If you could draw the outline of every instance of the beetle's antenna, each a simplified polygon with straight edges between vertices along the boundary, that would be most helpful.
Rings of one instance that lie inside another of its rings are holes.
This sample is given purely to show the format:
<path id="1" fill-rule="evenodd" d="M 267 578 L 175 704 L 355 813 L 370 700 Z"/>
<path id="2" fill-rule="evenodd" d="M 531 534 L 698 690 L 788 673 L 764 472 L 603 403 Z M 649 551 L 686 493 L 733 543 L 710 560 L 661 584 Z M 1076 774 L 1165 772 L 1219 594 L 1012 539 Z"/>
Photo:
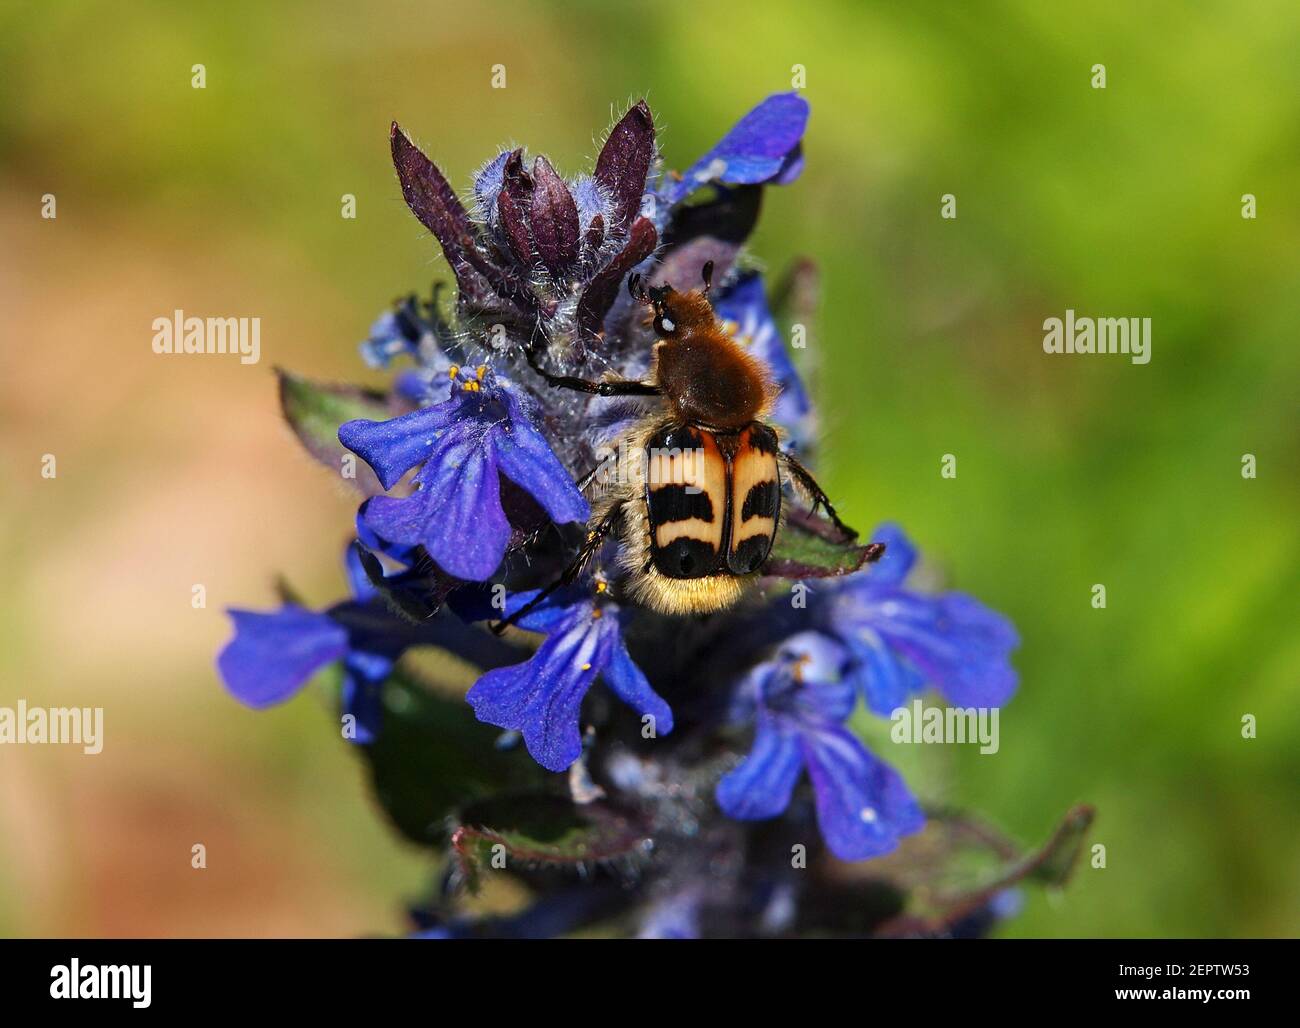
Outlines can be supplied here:
<path id="1" fill-rule="evenodd" d="M 641 303 L 646 303 L 646 293 L 642 283 L 642 276 L 638 273 L 633 273 L 628 280 L 628 291 L 630 296 L 635 300 Z"/>
<path id="2" fill-rule="evenodd" d="M 704 287 L 703 292 L 706 297 L 709 295 L 712 285 L 712 281 L 714 269 L 714 260 L 709 260 L 703 265 L 702 272 L 702 276 Z"/>

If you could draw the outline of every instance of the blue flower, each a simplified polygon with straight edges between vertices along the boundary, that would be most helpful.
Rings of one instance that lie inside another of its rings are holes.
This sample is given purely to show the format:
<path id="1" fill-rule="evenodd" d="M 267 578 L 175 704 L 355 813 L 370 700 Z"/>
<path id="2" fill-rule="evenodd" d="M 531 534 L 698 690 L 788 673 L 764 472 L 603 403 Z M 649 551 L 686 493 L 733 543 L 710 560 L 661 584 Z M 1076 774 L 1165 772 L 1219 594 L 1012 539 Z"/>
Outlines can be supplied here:
<path id="1" fill-rule="evenodd" d="M 653 902 L 642 915 L 637 936 L 641 939 L 674 939 L 678 940 L 697 939 L 701 937 L 701 914 L 706 896 L 705 887 L 697 883 L 692 883 Z"/>
<path id="2" fill-rule="evenodd" d="M 1019 680 L 1009 656 L 1020 643 L 1011 621 L 965 594 L 951 592 L 928 596 L 907 588 L 904 583 L 916 560 L 916 549 L 898 526 L 885 523 L 868 536 L 887 545 L 883 558 L 869 569 L 841 580 L 821 605 L 821 626 L 845 646 L 852 657 L 849 678 L 858 686 L 872 712 L 887 717 L 928 681 L 953 705 L 964 707 L 997 707 L 1011 699 Z"/>
<path id="3" fill-rule="evenodd" d="M 417 406 L 426 406 L 448 400 L 452 394 L 455 375 L 450 373 L 453 367 L 472 362 L 464 341 L 442 313 L 442 283 L 435 283 L 430 299 L 422 301 L 417 295 L 411 294 L 398 301 L 393 309 L 382 314 L 372 325 L 367 339 L 360 344 L 360 353 L 366 364 L 375 369 L 387 369 L 395 358 L 404 355 L 412 359 L 413 366 L 400 372 L 393 381 L 393 393 Z"/>
<path id="4" fill-rule="evenodd" d="M 761 275 L 755 272 L 743 273 L 716 301 L 715 310 L 722 320 L 736 324 L 736 336 L 749 347 L 750 352 L 767 364 L 780 390 L 773 412 L 773 420 L 788 431 L 790 440 L 796 449 L 805 449 L 814 439 L 816 423 L 811 401 L 786 348 L 784 341 L 768 305 Z"/>
<path id="5" fill-rule="evenodd" d="M 343 661 L 343 711 L 354 719 L 355 731 L 348 736 L 357 743 L 371 743 L 379 731 L 382 712 L 381 686 L 402 651 L 413 642 L 410 630 L 374 601 L 375 593 L 351 547 L 347 556 L 347 572 L 355 599 L 341 603 L 316 613 L 291 602 L 271 613 L 228 609 L 236 634 L 217 656 L 217 668 L 230 693 L 255 710 L 284 702 L 297 693 L 316 672 L 335 661 Z"/>
<path id="6" fill-rule="evenodd" d="M 801 143 L 809 115 L 809 103 L 795 92 L 771 95 L 741 118 L 719 143 L 701 157 L 677 180 L 670 182 L 661 194 L 669 205 L 676 204 L 697 188 L 712 183 L 735 185 L 772 183 L 788 184 L 797 178 L 803 167 Z"/>
<path id="7" fill-rule="evenodd" d="M 382 555 L 395 563 L 410 568 L 417 560 L 418 551 L 415 545 L 394 543 L 377 535 L 370 527 L 366 519 L 372 497 L 364 501 L 358 509 L 355 521 L 355 529 L 357 541 L 368 550 Z M 350 552 L 348 559 L 350 563 L 354 559 Z"/>
<path id="8" fill-rule="evenodd" d="M 369 530 L 388 542 L 406 546 L 423 545 L 434 561 L 449 575 L 472 581 L 486 581 L 498 567 L 510 542 L 512 529 L 501 503 L 499 476 L 505 476 L 532 496 L 556 523 L 585 521 L 590 514 L 588 504 L 529 416 L 519 398 L 484 367 L 473 375 L 454 369 L 452 396 L 446 401 L 383 423 L 360 419 L 345 423 L 339 430 L 339 440 L 369 463 L 385 489 L 391 489 L 411 467 L 423 465 L 415 477 L 416 491 L 407 498 L 372 497 L 362 517 Z"/>
<path id="9" fill-rule="evenodd" d="M 844 648 L 817 632 L 804 632 L 787 639 L 774 658 L 750 671 L 738 693 L 740 710 L 753 709 L 756 719 L 756 732 L 751 753 L 719 782 L 715 797 L 725 813 L 740 820 L 767 819 L 785 812 L 802 771 L 806 768 L 812 785 L 820 830 L 831 852 L 842 860 L 862 860 L 892 851 L 901 837 L 921 829 L 925 818 L 897 771 L 875 758 L 843 723 L 855 706 L 854 686 L 842 676 L 849 657 Z"/>
<path id="10" fill-rule="evenodd" d="M 471 689 L 466 697 L 480 721 L 522 733 L 528 751 L 541 766 L 557 772 L 567 769 L 581 754 L 580 707 L 598 674 L 621 700 L 641 714 L 653 716 L 655 734 L 669 734 L 673 726 L 671 709 L 655 691 L 629 654 L 621 634 L 625 613 L 612 603 L 602 603 L 573 589 L 553 595 L 516 623 L 523 629 L 548 633 L 537 652 L 524 663 L 488 671 Z M 513 594 L 505 610 L 509 615 L 538 594 L 531 591 Z"/>
<path id="11" fill-rule="evenodd" d="M 404 354 L 416 356 L 422 338 L 426 330 L 421 322 L 417 300 L 412 296 L 403 301 L 394 310 L 383 313 L 371 326 L 368 337 L 360 346 L 361 357 L 370 367 L 381 369 L 387 368 L 394 357 Z"/>

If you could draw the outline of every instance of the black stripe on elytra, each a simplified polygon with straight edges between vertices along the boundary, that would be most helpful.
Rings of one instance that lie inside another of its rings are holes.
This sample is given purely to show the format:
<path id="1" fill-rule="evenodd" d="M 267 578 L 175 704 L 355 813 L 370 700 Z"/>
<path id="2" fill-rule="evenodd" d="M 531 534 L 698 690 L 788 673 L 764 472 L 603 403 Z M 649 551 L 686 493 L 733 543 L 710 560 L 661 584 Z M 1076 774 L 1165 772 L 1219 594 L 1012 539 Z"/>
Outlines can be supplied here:
<path id="1" fill-rule="evenodd" d="M 756 423 L 751 426 L 749 436 L 749 443 L 758 452 L 769 455 L 776 455 L 779 448 L 778 438 L 776 432 L 765 425 Z"/>
<path id="2" fill-rule="evenodd" d="M 710 544 L 699 540 L 681 537 L 662 547 L 652 544 L 651 557 L 657 569 L 666 577 L 676 579 L 687 579 L 704 577 L 714 572 L 718 562 L 717 550 Z"/>
<path id="3" fill-rule="evenodd" d="M 650 521 L 653 526 L 696 518 L 705 522 L 713 522 L 713 507 L 708 493 L 685 485 L 672 484 L 651 487 L 649 493 Z"/>
<path id="4" fill-rule="evenodd" d="M 729 570 L 735 575 L 746 575 L 757 571 L 767 558 L 773 541 L 771 536 L 764 535 L 747 538 L 738 544 L 732 552 L 728 553 L 726 562 Z"/>
<path id="5" fill-rule="evenodd" d="M 779 496 L 778 484 L 774 479 L 752 485 L 744 500 L 741 513 L 741 523 L 745 522 L 755 517 L 775 517 L 777 513 Z"/>
<path id="6" fill-rule="evenodd" d="M 686 425 L 672 425 L 657 433 L 649 439 L 647 445 L 649 449 L 665 451 L 678 450 L 685 452 L 699 449 L 702 445 L 702 439 L 698 431 Z"/>

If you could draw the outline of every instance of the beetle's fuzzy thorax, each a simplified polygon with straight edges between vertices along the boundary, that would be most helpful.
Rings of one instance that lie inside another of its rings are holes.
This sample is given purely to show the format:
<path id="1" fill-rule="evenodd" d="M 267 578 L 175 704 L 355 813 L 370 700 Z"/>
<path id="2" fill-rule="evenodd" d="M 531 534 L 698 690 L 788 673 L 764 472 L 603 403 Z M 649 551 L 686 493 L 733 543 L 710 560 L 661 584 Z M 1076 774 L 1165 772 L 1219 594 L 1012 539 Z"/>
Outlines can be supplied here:
<path id="1" fill-rule="evenodd" d="M 734 430 L 767 418 L 779 392 L 766 366 L 741 347 L 716 321 L 712 319 L 707 327 L 661 339 L 655 344 L 653 376 L 662 390 L 667 404 L 680 421 L 725 430 Z"/>

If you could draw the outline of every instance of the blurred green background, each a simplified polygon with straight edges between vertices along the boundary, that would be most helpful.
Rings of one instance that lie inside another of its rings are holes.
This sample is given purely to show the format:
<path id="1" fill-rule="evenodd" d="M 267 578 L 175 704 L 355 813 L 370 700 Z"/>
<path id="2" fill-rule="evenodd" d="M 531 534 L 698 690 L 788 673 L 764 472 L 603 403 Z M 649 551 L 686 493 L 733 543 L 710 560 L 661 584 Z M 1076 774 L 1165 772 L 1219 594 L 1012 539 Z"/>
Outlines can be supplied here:
<path id="1" fill-rule="evenodd" d="M 546 152 L 566 174 L 586 168 L 616 110 L 647 95 L 670 166 L 685 167 L 761 96 L 790 88 L 793 65 L 804 65 L 812 111 L 803 179 L 768 195 L 753 254 L 774 273 L 804 255 L 823 269 L 823 318 L 809 346 L 825 425 L 824 481 L 854 524 L 901 520 L 947 582 L 1010 614 L 1022 631 L 1021 692 L 1003 714 L 997 757 L 928 746 L 896 756 L 926 798 L 971 806 L 1027 844 L 1038 843 L 1071 802 L 1095 803 L 1106 869 L 1084 868 L 1061 896 L 1033 895 L 1010 935 L 1295 935 L 1300 927 L 1300 638 L 1297 634 L 1297 343 L 1300 314 L 1300 9 L 1280 3 L 879 5 L 860 3 L 485 3 L 0 4 L 1 451 L 6 501 L 0 508 L 0 702 L 104 704 L 106 752 L 91 758 L 61 747 L 0 747 L 0 935 L 352 934 L 399 929 L 400 902 L 422 888 L 428 865 L 375 817 L 360 773 L 317 694 L 257 716 L 225 697 L 211 668 L 228 604 L 271 605 L 276 571 L 321 603 L 336 597 L 353 499 L 301 454 L 276 416 L 272 366 L 365 382 L 354 346 L 387 302 L 442 272 L 433 243 L 403 207 L 387 155 L 388 122 L 397 117 L 459 186 L 504 142 Z M 262 317 L 262 364 L 153 356 L 149 322 L 174 310 Z M 1069 307 L 1083 315 L 1151 317 L 1154 358 L 1044 356 L 1041 322 Z M 58 479 L 40 478 L 43 453 L 58 456 Z M 340 218 L 341 194 L 357 196 L 357 220 Z M 44 193 L 57 195 L 57 220 L 39 217 Z M 942 194 L 956 195 L 958 218 L 940 219 Z M 939 477 L 943 454 L 958 457 L 957 479 Z M 1258 197 L 1258 218 L 1241 218 L 1243 193 Z M 190 868 L 194 844 L 207 846 L 208 869 Z M 493 64 L 506 66 L 507 89 L 490 89 Z M 1241 478 L 1244 453 L 1257 455 L 1258 478 Z M 1241 738 L 1245 713 L 1258 718 L 1258 739 Z M 1093 64 L 1106 64 L 1107 88 L 1091 88 Z M 1092 609 L 1093 584 L 1108 588 L 1107 609 Z M 193 584 L 207 586 L 207 608 L 191 607 Z M 196 63 L 206 65 L 206 89 L 190 87 Z"/>

